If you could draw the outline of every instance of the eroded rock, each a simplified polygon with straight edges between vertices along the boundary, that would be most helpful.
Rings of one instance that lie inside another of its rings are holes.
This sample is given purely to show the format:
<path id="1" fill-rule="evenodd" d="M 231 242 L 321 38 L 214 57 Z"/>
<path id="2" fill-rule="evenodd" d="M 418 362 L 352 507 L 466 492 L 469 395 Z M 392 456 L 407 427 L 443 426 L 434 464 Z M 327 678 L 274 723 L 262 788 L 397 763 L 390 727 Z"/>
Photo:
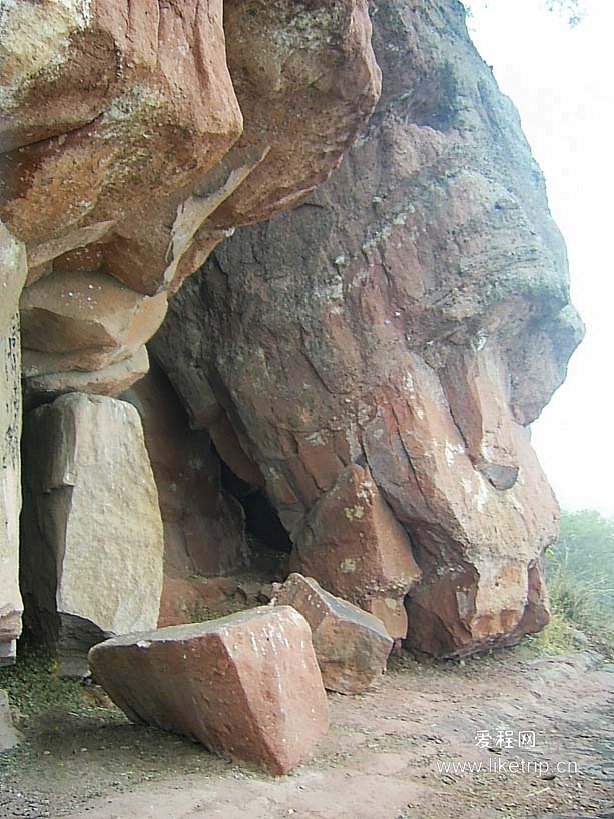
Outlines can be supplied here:
<path id="1" fill-rule="evenodd" d="M 154 365 L 149 374 L 121 396 L 136 407 L 141 417 L 147 449 L 156 483 L 164 531 L 165 553 L 165 580 L 161 607 L 164 614 L 164 626 L 193 620 L 200 601 L 200 577 L 225 575 L 247 568 L 248 554 L 245 540 L 243 512 L 237 501 L 222 491 L 219 460 L 212 449 L 211 440 L 206 432 L 189 430 L 185 412 L 164 374 Z"/>
<path id="2" fill-rule="evenodd" d="M 25 249 L 0 222 L 0 666 L 11 663 L 15 660 L 16 640 L 21 632 L 22 602 L 19 587 L 19 517 L 21 506 L 20 454 L 21 408 L 19 317 L 17 310 L 19 295 L 26 276 L 26 264 Z"/>
<path id="3" fill-rule="evenodd" d="M 380 620 L 362 609 L 328 592 L 315 580 L 292 572 L 285 582 L 274 588 L 274 604 L 292 606 L 306 619 L 312 630 L 313 643 L 325 688 L 345 694 L 355 694 L 363 692 L 385 672 L 387 659 L 393 646 L 393 641 Z"/>
<path id="4" fill-rule="evenodd" d="M 296 209 L 264 226 L 241 229 L 215 251 L 200 277 L 186 282 L 155 341 L 155 350 L 180 393 L 208 425 L 207 413 L 194 400 L 199 380 L 208 384 L 207 408 L 219 403 L 234 426 L 243 450 L 264 476 L 266 489 L 294 543 L 293 566 L 359 604 L 374 593 L 371 609 L 384 619 L 384 605 L 396 614 L 399 631 L 406 631 L 401 601 L 407 591 L 408 641 L 416 648 L 438 655 L 460 654 L 518 640 L 523 633 L 539 629 L 549 617 L 540 564 L 544 549 L 556 539 L 558 506 L 533 452 L 524 426 L 535 418 L 564 378 L 567 360 L 582 335 L 582 325 L 570 304 L 565 246 L 548 210 L 544 182 L 520 129 L 519 118 L 470 42 L 461 5 L 451 0 L 385 0 L 374 11 L 374 45 L 384 80 L 382 98 L 366 134 L 358 140 L 333 178 Z M 379 520 L 356 497 L 365 476 Z M 381 558 L 393 542 L 395 556 L 405 551 L 405 567 Z M 371 577 L 383 578 L 394 592 L 378 593 Z M 395 532 L 393 540 L 378 533 Z"/>
<path id="5" fill-rule="evenodd" d="M 36 394 L 39 387 L 43 396 L 53 392 L 75 391 L 79 384 L 95 388 L 87 391 L 115 394 L 124 390 L 142 374 L 146 356 L 144 344 L 158 328 L 166 312 L 166 294 L 161 293 L 154 297 L 142 296 L 102 273 L 64 271 L 46 276 L 24 290 L 20 303 L 24 352 L 24 373 L 29 394 Z M 116 366 L 128 360 L 123 367 Z M 80 376 L 73 373 L 88 373 Z"/>
<path id="6" fill-rule="evenodd" d="M 407 535 L 392 513 L 375 484 L 368 469 L 352 464 L 343 472 L 335 485 L 319 499 L 301 525 L 294 530 L 295 547 L 290 563 L 292 569 L 318 578 L 324 587 L 374 613 L 381 619 L 393 638 L 404 638 L 407 633 L 407 621 L 403 604 L 405 596 L 420 577 L 420 570 L 415 562 Z"/>
<path id="7" fill-rule="evenodd" d="M 23 371 L 26 403 L 39 402 L 55 398 L 62 394 L 74 392 L 104 395 L 115 397 L 123 393 L 149 372 L 149 358 L 146 347 L 142 345 L 134 354 L 118 362 L 112 363 L 102 369 L 85 372 L 77 370 L 69 370 L 62 372 L 39 372 L 47 365 L 53 366 L 52 357 L 46 354 L 37 354 L 30 351 L 25 351 Z"/>
<path id="8" fill-rule="evenodd" d="M 62 389 L 72 391 L 78 383 L 94 392 L 116 395 L 117 375 L 108 368 L 134 356 L 154 332 L 166 308 L 165 293 L 172 293 L 204 262 L 215 246 L 241 222 L 258 220 L 291 206 L 329 175 L 367 120 L 380 94 L 380 75 L 370 42 L 371 29 L 366 0 L 337 0 L 298 7 L 290 0 L 235 2 L 185 0 L 182 4 L 101 0 L 93 4 L 72 4 L 51 0 L 43 9 L 34 0 L 5 4 L 0 21 L 0 217 L 27 247 L 30 272 L 23 304 L 24 345 L 35 353 L 25 363 L 30 393 L 46 398 Z M 125 310 L 116 282 L 140 299 L 139 339 L 127 346 L 104 314 L 112 291 L 118 320 Z M 89 377 L 57 377 L 72 372 L 90 372 Z M 120 381 L 127 387 L 129 367 L 123 366 Z"/>
<path id="9" fill-rule="evenodd" d="M 22 524 L 22 586 L 30 628 L 58 655 L 63 673 L 71 675 L 85 672 L 87 651 L 94 643 L 116 634 L 155 627 L 159 611 L 163 565 L 163 537 L 157 492 L 144 443 L 140 419 L 134 407 L 116 399 L 72 393 L 28 413 L 24 427 L 24 457 L 25 491 Z"/>
<path id="10" fill-rule="evenodd" d="M 285 774 L 307 758 L 328 728 L 327 702 L 320 672 L 312 645 L 309 625 L 296 610 L 288 606 L 250 609 L 218 620 L 186 626 L 178 626 L 116 638 L 95 646 L 89 656 L 93 676 L 132 721 L 148 723 L 193 737 L 210 749 L 240 761 L 263 767 L 275 774 Z"/>

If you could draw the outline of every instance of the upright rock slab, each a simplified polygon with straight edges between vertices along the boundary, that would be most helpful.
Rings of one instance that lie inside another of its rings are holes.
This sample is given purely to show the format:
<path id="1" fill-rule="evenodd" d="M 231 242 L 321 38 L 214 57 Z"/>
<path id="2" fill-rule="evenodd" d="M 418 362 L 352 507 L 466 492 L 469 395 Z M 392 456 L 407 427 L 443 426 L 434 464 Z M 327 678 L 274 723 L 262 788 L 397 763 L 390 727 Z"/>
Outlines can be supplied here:
<path id="1" fill-rule="evenodd" d="M 28 624 L 47 642 L 60 660 L 64 674 L 80 674 L 87 668 L 85 656 L 91 645 L 113 635 L 153 628 L 157 622 L 162 584 L 163 560 L 163 536 L 158 497 L 137 411 L 131 405 L 115 399 L 74 393 L 60 398 L 27 414 L 24 429 L 24 459 L 25 487 L 22 538 L 22 582 Z"/>
<path id="2" fill-rule="evenodd" d="M 21 418 L 20 349 L 18 304 L 20 292 L 27 276 L 25 247 L 11 235 L 0 222 L 0 666 L 14 662 L 16 641 L 21 632 L 22 601 L 19 589 L 19 517 L 21 505 L 20 451 Z"/>
<path id="3" fill-rule="evenodd" d="M 274 602 L 278 605 L 291 605 L 307 620 L 312 630 L 313 643 L 325 688 L 345 694 L 356 694 L 364 691 L 383 674 L 394 642 L 379 619 L 347 601 L 328 593 L 316 580 L 292 572 L 284 583 L 274 588 Z"/>
<path id="4" fill-rule="evenodd" d="M 178 626 L 116 638 L 94 646 L 89 655 L 93 676 L 132 721 L 148 723 L 195 738 L 208 748 L 237 760 L 263 767 L 275 774 L 286 774 L 307 757 L 328 728 L 326 696 L 312 643 L 310 626 L 296 610 L 288 606 L 250 609 L 218 620 L 186 626 Z"/>

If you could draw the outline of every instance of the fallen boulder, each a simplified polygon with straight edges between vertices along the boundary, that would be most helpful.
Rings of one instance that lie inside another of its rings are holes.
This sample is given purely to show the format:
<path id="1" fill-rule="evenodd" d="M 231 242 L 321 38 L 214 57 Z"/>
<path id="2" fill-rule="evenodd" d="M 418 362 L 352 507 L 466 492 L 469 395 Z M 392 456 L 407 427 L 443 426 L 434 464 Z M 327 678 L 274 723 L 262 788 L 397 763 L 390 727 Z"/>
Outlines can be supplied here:
<path id="1" fill-rule="evenodd" d="M 251 609 L 209 622 L 172 627 L 114 638 L 91 648 L 89 659 L 94 678 L 132 721 L 148 723 L 193 737 L 212 751 L 265 768 L 275 774 L 286 774 L 308 756 L 328 728 L 327 701 L 307 622 L 295 609 L 286 606 Z"/>
<path id="2" fill-rule="evenodd" d="M 305 618 L 311 627 L 314 647 L 325 687 L 330 690 L 345 694 L 355 694 L 363 692 L 385 671 L 387 659 L 394 642 L 378 618 L 347 601 L 328 593 L 314 578 L 307 578 L 298 573 L 292 573 L 285 582 L 276 588 L 274 600 L 277 604 L 292 606 Z"/>

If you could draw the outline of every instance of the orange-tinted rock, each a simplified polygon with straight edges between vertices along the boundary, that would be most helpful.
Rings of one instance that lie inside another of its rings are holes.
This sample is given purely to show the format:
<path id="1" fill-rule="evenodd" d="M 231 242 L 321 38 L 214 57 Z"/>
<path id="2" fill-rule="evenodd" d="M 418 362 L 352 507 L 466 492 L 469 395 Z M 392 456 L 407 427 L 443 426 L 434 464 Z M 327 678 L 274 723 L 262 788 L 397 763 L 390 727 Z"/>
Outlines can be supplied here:
<path id="1" fill-rule="evenodd" d="M 54 358 L 52 354 L 42 354 L 26 351 L 23 372 L 27 403 L 34 400 L 38 401 L 56 397 L 64 393 L 77 392 L 117 397 L 145 375 L 149 369 L 149 358 L 145 346 L 141 346 L 134 354 L 118 362 L 110 364 L 102 369 L 86 372 L 71 370 L 60 372 L 45 372 L 46 367 L 53 367 Z"/>
<path id="2" fill-rule="evenodd" d="M 582 335 L 581 323 L 570 304 L 565 246 L 548 210 L 543 180 L 523 136 L 517 115 L 469 40 L 460 4 L 433 0 L 383 0 L 374 16 L 374 45 L 384 78 L 382 98 L 367 132 L 349 152 L 338 172 L 301 206 L 263 226 L 243 227 L 214 251 L 200 278 L 188 281 L 177 295 L 154 348 L 183 396 L 182 381 L 194 390 L 198 373 L 236 428 L 244 447 L 265 478 L 266 489 L 294 543 L 293 567 L 316 578 L 329 590 L 384 614 L 386 606 L 404 631 L 403 597 L 406 593 L 410 645 L 436 655 L 454 655 L 515 641 L 548 619 L 540 565 L 544 549 L 556 539 L 558 507 L 523 428 L 537 416 L 565 375 L 566 363 Z M 420 582 L 397 583 L 401 545 L 410 550 L 423 575 Z M 358 496 L 361 474 L 373 485 L 368 513 Z"/>
<path id="3" fill-rule="evenodd" d="M 355 465 L 347 468 L 335 486 L 316 503 L 301 528 L 294 531 L 295 548 L 291 558 L 291 569 L 316 578 L 326 589 L 372 612 L 374 604 L 378 607 L 378 614 L 393 638 L 406 637 L 407 623 L 403 615 L 403 601 L 406 594 L 420 578 L 420 571 L 414 560 L 408 537 L 383 499 L 368 470 Z"/>
<path id="4" fill-rule="evenodd" d="M 274 604 L 291 606 L 298 610 L 311 626 L 314 646 L 325 688 L 345 694 L 362 693 L 385 672 L 387 659 L 394 643 L 380 620 L 357 606 L 331 594 L 321 587 L 317 581 L 293 572 L 284 583 L 275 588 Z"/>
<path id="5" fill-rule="evenodd" d="M 148 723 L 193 737 L 210 749 L 236 760 L 263 767 L 275 774 L 285 774 L 307 758 L 328 728 L 327 703 L 307 621 L 291 606 L 253 608 L 218 620 L 186 626 L 178 626 L 112 639 L 93 648 L 89 656 L 93 675 L 117 705 L 134 721 Z"/>
<path id="6" fill-rule="evenodd" d="M 235 599 L 237 594 L 237 577 L 208 577 L 182 576 L 169 567 L 165 569 L 158 624 L 158 628 L 198 622 L 207 619 L 210 612 L 224 612 L 224 606 Z"/>
<path id="7" fill-rule="evenodd" d="M 83 5 L 53 2 L 45 6 L 26 0 L 4 8 L 0 26 L 0 217 L 27 248 L 30 287 L 57 275 L 107 275 L 143 297 L 175 292 L 240 221 L 254 221 L 291 206 L 330 174 L 369 117 L 380 92 L 380 75 L 372 52 L 366 0 L 338 0 L 298 8 L 288 0 L 274 4 L 187 0 L 178 4 L 101 0 Z M 110 355 L 105 338 L 84 321 L 57 314 L 52 319 L 58 339 L 71 338 L 71 349 L 51 360 L 39 376 L 71 371 L 104 370 L 121 359 Z M 48 332 L 44 343 L 37 337 L 33 350 L 58 355 Z M 23 323 L 30 343 L 39 322 L 28 319 Z M 113 376 L 96 379 L 108 393 L 114 392 Z M 41 385 L 41 393 L 52 394 L 63 382 L 54 376 L 52 386 Z M 143 325 L 142 345 L 156 330 L 153 322 Z M 243 140 L 234 147 L 243 130 L 244 119 L 250 121 Z M 234 89 L 240 89 L 242 111 Z M 121 356 L 134 356 L 137 346 Z M 66 392 L 75 383 L 66 378 Z M 41 334 L 50 328 L 42 321 Z"/>
<path id="8" fill-rule="evenodd" d="M 221 0 L 161 5 L 153 0 L 143 0 L 138 4 L 102 0 L 85 8 L 55 3 L 43 9 L 29 2 L 12 5 L 3 16 L 2 25 L 9 53 L 5 65 L 3 102 L 8 131 L 5 143 L 0 211 L 17 236 L 32 245 L 42 244 L 74 229 L 110 222 L 110 228 L 128 214 L 180 189 L 222 159 L 241 132 L 242 120 L 226 64 Z"/>
<path id="9" fill-rule="evenodd" d="M 184 622 L 189 609 L 191 619 L 198 606 L 200 584 L 197 576 L 224 575 L 247 567 L 247 557 L 242 510 L 234 499 L 222 492 L 219 460 L 212 449 L 211 441 L 207 433 L 190 430 L 185 412 L 163 373 L 154 365 L 149 374 L 121 397 L 136 406 L 141 418 L 147 447 L 157 488 L 164 530 L 165 558 L 165 577 L 183 581 L 183 586 L 165 582 L 161 605 L 165 612 L 164 625 Z M 186 591 L 192 581 L 195 585 L 194 593 Z M 188 599 L 194 602 L 186 610 Z"/>
<path id="10" fill-rule="evenodd" d="M 25 360 L 26 372 L 38 375 L 72 370 L 90 371 L 103 368 L 132 356 L 157 330 L 166 312 L 166 294 L 149 297 L 138 294 L 106 275 L 98 273 L 53 272 L 23 291 L 20 304 L 22 323 L 22 340 L 25 350 L 40 354 Z"/>
<path id="11" fill-rule="evenodd" d="M 262 158 L 240 186 L 219 206 L 211 221 L 220 227 L 235 226 L 265 219 L 294 205 L 328 178 L 371 115 L 381 91 L 381 74 L 371 47 L 371 24 L 366 0 L 327 0 L 298 5 L 291 0 L 269 3 L 258 0 L 226 0 L 224 7 L 224 26 L 227 38 L 228 65 L 245 122 L 243 134 L 232 152 L 259 151 Z"/>

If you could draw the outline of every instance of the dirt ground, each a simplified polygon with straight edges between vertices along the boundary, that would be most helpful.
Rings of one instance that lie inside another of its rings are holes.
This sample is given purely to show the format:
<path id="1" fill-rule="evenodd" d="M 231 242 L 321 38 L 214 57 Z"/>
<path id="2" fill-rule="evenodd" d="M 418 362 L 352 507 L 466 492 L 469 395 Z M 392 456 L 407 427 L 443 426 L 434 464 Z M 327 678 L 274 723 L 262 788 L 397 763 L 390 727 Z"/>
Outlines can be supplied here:
<path id="1" fill-rule="evenodd" d="M 51 711 L 30 724 L 25 741 L 16 751 L 0 755 L 0 817 L 69 817 L 73 819 L 276 819 L 418 819 L 554 817 L 614 817 L 614 666 L 590 651 L 552 658 L 539 658 L 520 648 L 464 663 L 424 664 L 405 656 L 392 660 L 390 671 L 373 690 L 356 698 L 330 694 L 331 729 L 314 759 L 286 777 L 274 778 L 244 769 L 212 755 L 191 742 L 157 730 L 129 724 L 97 691 L 90 691 L 89 711 Z M 518 749 L 520 731 L 535 732 L 535 748 Z M 452 763 L 481 763 L 482 771 L 453 770 Z M 484 739 L 485 748 L 476 747 L 478 731 Z"/>

